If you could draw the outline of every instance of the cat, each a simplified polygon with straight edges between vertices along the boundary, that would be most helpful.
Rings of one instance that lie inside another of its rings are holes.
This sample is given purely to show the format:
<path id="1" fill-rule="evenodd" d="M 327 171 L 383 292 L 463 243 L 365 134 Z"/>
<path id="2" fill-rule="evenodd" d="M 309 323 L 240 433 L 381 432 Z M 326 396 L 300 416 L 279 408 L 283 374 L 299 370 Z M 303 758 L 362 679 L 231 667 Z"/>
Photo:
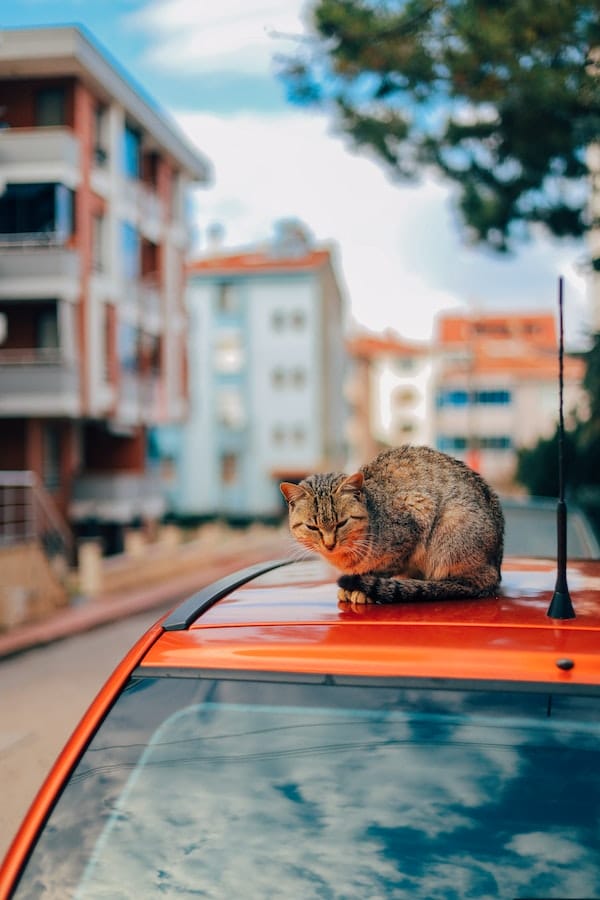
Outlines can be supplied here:
<path id="1" fill-rule="evenodd" d="M 288 503 L 290 530 L 295 539 L 306 548 L 316 551 L 341 572 L 338 596 L 342 602 L 383 604 L 410 601 L 494 596 L 500 584 L 504 533 L 504 518 L 498 497 L 481 476 L 457 459 L 429 447 L 407 445 L 383 451 L 372 461 L 350 476 L 340 473 L 312 474 L 298 484 L 282 482 L 280 488 Z"/>

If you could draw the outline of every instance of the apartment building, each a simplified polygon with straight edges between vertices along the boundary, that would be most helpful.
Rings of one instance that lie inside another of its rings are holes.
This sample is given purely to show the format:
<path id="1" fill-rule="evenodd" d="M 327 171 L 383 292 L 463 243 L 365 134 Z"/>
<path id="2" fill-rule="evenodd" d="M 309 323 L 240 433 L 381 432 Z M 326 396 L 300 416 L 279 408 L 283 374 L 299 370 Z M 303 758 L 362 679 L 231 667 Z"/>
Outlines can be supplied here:
<path id="1" fill-rule="evenodd" d="M 513 490 L 519 448 L 533 446 L 540 438 L 552 436 L 558 419 L 558 339 L 554 313 L 542 312 L 515 314 L 500 312 L 492 314 L 443 313 L 437 318 L 435 339 L 428 343 L 410 342 L 395 334 L 356 334 L 347 342 L 350 362 L 346 393 L 350 410 L 348 424 L 349 467 L 354 467 L 373 457 L 382 447 L 407 443 L 433 446 L 467 462 L 501 491 Z M 564 357 L 564 404 L 567 426 L 576 414 L 586 416 L 587 402 L 582 386 L 584 363 L 580 357 Z"/>
<path id="2" fill-rule="evenodd" d="M 407 341 L 391 331 L 381 335 L 358 333 L 349 339 L 347 346 L 350 364 L 345 394 L 350 408 L 348 426 L 349 468 L 356 468 L 373 458 L 382 447 L 404 444 L 425 445 L 432 443 L 432 421 L 430 417 L 433 368 L 431 350 L 429 344 Z"/>
<path id="3" fill-rule="evenodd" d="M 185 418 L 188 394 L 186 350 L 185 268 L 189 242 L 186 201 L 191 184 L 208 182 L 209 163 L 185 142 L 166 118 L 83 31 L 76 27 L 2 30 L 0 45 L 0 429 L 0 470 L 31 471 L 49 493 L 59 512 L 79 531 L 88 523 L 117 528 L 136 519 L 160 515 L 164 507 L 163 488 L 148 469 L 147 434 L 149 427 Z"/>
<path id="4" fill-rule="evenodd" d="M 512 484 L 516 469 L 518 448 L 533 446 L 539 439 L 553 434 L 558 418 L 558 342 L 556 321 L 553 313 L 537 312 L 528 314 L 442 314 L 437 321 L 435 380 L 435 404 L 432 411 L 435 442 L 438 448 L 467 461 L 499 489 L 508 489 Z M 566 357 L 564 361 L 564 405 L 567 421 L 577 411 L 585 415 L 585 396 L 581 386 L 584 370 L 583 359 Z"/>
<path id="5" fill-rule="evenodd" d="M 345 406 L 343 396 L 344 359 L 343 302 L 330 247 L 313 247 L 303 228 L 284 224 L 271 244 L 239 253 L 221 253 L 194 261 L 189 268 L 188 304 L 190 317 L 190 417 L 182 432 L 177 465 L 178 487 L 173 496 L 174 510 L 181 516 L 219 516 L 239 520 L 278 517 L 285 507 L 278 486 L 280 480 L 297 480 L 312 472 L 340 468 L 343 463 Z"/>

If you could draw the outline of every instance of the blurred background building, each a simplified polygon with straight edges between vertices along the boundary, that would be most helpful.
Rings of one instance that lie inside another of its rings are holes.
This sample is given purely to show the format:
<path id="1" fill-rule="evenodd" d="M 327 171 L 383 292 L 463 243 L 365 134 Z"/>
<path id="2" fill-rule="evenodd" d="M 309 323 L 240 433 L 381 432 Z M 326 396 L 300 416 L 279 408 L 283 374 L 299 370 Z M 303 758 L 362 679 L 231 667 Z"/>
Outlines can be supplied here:
<path id="1" fill-rule="evenodd" d="M 0 47 L 0 341 L 0 480 L 10 485 L 2 494 L 3 507 L 34 492 L 60 533 L 102 532 L 108 545 L 118 546 L 122 527 L 142 517 L 158 517 L 165 509 L 164 493 L 148 462 L 147 435 L 149 426 L 185 418 L 188 392 L 186 342 L 185 269 L 189 240 L 186 198 L 191 183 L 205 183 L 210 175 L 207 161 L 179 137 L 172 124 L 83 32 L 74 27 L 4 30 Z M 18 521 L 19 512 L 4 510 L 4 531 L 28 527 Z"/>
<path id="2" fill-rule="evenodd" d="M 431 349 L 428 344 L 409 341 L 391 332 L 382 335 L 355 333 L 348 341 L 350 368 L 346 389 L 349 411 L 347 431 L 351 459 L 349 468 L 354 469 L 374 457 L 381 448 L 406 443 L 419 445 L 432 443 L 431 393 L 433 368 Z"/>
<path id="3" fill-rule="evenodd" d="M 523 314 L 486 314 L 473 312 L 469 314 L 442 314 L 437 321 L 435 377 L 435 407 L 433 411 L 433 431 L 437 448 L 468 462 L 499 490 L 510 491 L 514 486 L 518 448 L 534 446 L 540 438 L 550 438 L 554 431 L 558 417 L 558 339 L 555 315 L 551 312 Z M 564 362 L 564 405 L 567 427 L 572 426 L 574 413 L 586 414 L 586 398 L 581 385 L 585 365 L 581 358 L 567 357 Z"/>
<path id="4" fill-rule="evenodd" d="M 349 449 L 353 468 L 367 461 L 382 447 L 405 443 L 430 445 L 467 462 L 503 493 L 514 492 L 519 448 L 534 446 L 539 439 L 552 436 L 558 417 L 558 336 L 554 312 L 538 312 L 525 314 L 501 313 L 444 313 L 437 316 L 435 336 L 431 343 L 416 344 L 390 333 L 384 336 L 357 334 L 348 343 L 352 369 L 346 389 L 351 412 L 348 427 Z M 585 420 L 587 413 L 587 399 L 582 386 L 585 364 L 580 356 L 567 356 L 564 361 L 564 401 L 567 427 L 572 426 L 576 415 Z"/>
<path id="5" fill-rule="evenodd" d="M 345 351 L 342 295 L 330 248 L 313 245 L 305 228 L 295 222 L 279 223 L 272 243 L 240 252 L 219 252 L 194 261 L 189 268 L 190 362 L 191 405 L 189 418 L 173 448 L 178 482 L 172 494 L 172 508 L 179 517 L 223 516 L 231 520 L 280 517 L 285 507 L 278 486 L 281 479 L 298 480 L 311 472 L 343 468 L 346 454 L 344 397 Z"/>

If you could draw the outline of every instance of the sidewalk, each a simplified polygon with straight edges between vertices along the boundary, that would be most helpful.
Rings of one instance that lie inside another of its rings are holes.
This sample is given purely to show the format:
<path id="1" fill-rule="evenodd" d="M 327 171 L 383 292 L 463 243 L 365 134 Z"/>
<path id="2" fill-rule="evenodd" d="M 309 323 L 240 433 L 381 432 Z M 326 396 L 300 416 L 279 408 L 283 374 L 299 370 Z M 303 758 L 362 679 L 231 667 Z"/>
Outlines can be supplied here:
<path id="1" fill-rule="evenodd" d="M 157 617 L 205 586 L 225 575 L 252 564 L 286 556 L 290 542 L 278 537 L 267 541 L 249 542 L 246 546 L 231 548 L 231 552 L 219 552 L 211 554 L 211 558 L 200 564 L 197 571 L 174 577 L 156 584 L 125 591 L 102 594 L 92 597 L 79 599 L 76 603 L 58 610 L 40 621 L 20 625 L 0 634 L 0 660 L 15 654 L 74 635 L 117 620 L 155 609 Z"/>

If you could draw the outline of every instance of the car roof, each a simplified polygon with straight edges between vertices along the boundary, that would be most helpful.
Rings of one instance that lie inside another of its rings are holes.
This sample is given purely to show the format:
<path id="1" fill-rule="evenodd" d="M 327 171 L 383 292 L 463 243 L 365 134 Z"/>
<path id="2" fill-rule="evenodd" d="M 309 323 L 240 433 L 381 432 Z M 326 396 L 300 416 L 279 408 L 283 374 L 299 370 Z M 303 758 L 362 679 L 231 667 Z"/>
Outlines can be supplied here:
<path id="1" fill-rule="evenodd" d="M 593 685 L 600 685 L 600 562 L 569 562 L 568 579 L 577 618 L 563 621 L 548 618 L 547 611 L 555 587 L 556 569 L 554 561 L 513 557 L 504 561 L 502 587 L 496 598 L 382 605 L 351 606 L 337 602 L 336 572 L 318 557 L 298 562 L 276 561 L 249 568 L 212 585 L 190 598 L 162 622 L 164 631 L 142 660 L 142 670 L 218 670 L 429 679 Z"/>

